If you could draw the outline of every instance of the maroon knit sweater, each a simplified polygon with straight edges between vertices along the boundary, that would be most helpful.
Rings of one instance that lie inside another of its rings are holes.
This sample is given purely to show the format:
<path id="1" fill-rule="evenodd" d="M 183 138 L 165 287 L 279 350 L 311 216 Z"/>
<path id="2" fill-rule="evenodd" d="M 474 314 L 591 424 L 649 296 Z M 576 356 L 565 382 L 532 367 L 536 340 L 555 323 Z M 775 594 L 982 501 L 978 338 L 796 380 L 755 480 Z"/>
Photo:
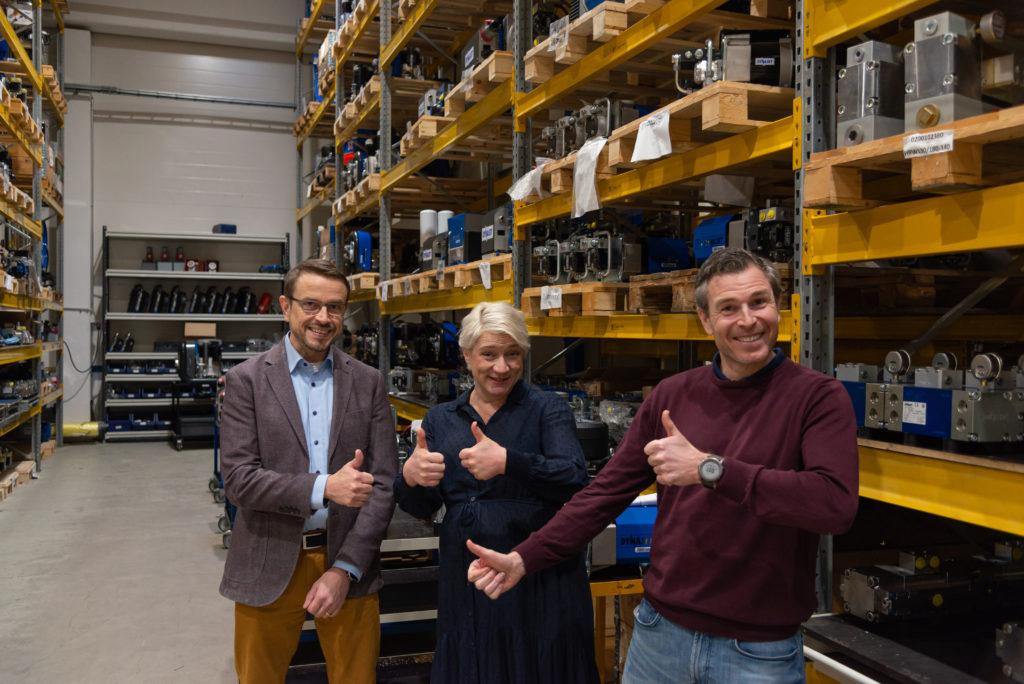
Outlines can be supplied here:
<path id="1" fill-rule="evenodd" d="M 819 535 L 841 533 L 851 526 L 858 505 L 858 457 L 854 411 L 840 382 L 788 361 L 738 382 L 718 378 L 708 365 L 663 380 L 644 402 L 615 455 L 588 487 L 578 493 L 550 522 L 517 547 L 528 573 L 549 567 L 580 550 L 656 478 L 642 449 L 649 441 L 666 436 L 659 415 L 667 408 L 676 426 L 697 449 L 724 457 L 724 475 L 717 488 L 660 486 L 649 570 L 644 581 L 645 598 L 666 618 L 689 629 L 740 640 L 767 641 L 791 637 L 815 607 L 815 561 Z"/>

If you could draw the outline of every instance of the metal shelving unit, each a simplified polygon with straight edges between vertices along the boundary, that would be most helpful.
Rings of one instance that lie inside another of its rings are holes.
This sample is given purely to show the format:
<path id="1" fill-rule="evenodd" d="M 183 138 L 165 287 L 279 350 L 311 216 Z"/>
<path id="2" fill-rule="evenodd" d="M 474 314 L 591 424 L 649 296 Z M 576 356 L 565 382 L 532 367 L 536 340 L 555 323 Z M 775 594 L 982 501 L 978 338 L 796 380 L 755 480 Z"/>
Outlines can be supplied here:
<path id="1" fill-rule="evenodd" d="M 227 323 L 216 335 L 229 342 L 241 342 L 250 337 L 279 333 L 284 327 L 284 317 L 278 313 L 252 314 L 160 313 L 126 311 L 129 305 L 128 292 L 134 284 L 146 282 L 146 289 L 163 281 L 179 282 L 187 286 L 231 287 L 254 286 L 254 301 L 257 286 L 269 295 L 274 308 L 282 291 L 284 274 L 290 263 L 289 237 L 253 237 L 225 234 L 167 236 L 162 234 L 108 231 L 104 226 L 103 236 L 104 274 L 104 325 L 103 348 L 110 350 L 115 331 L 121 334 L 132 333 L 139 347 L 138 351 L 107 351 L 104 356 L 105 364 L 137 364 L 138 372 L 112 372 L 109 365 L 105 369 L 101 414 L 123 430 L 108 430 L 106 438 L 115 440 L 150 439 L 168 432 L 159 425 L 151 429 L 152 416 L 167 422 L 174 402 L 173 389 L 165 396 L 119 396 L 129 390 L 133 394 L 165 394 L 165 387 L 178 381 L 177 372 L 151 372 L 147 364 L 159 364 L 163 369 L 176 367 L 177 351 L 152 351 L 157 342 L 174 342 L 183 339 L 184 323 Z M 183 271 L 130 268 L 135 263 L 142 264 L 146 246 L 166 244 L 170 238 L 192 256 L 202 253 L 205 260 L 217 256 L 225 271 Z M 192 411 L 208 410 L 213 402 L 204 397 L 194 398 L 178 398 L 178 405 Z M 226 361 L 242 361 L 255 352 L 225 352 L 221 358 Z M 140 411 L 144 411 L 146 429 L 136 429 L 126 423 Z M 275 265 L 282 267 L 269 272 L 258 272 L 258 266 Z"/>

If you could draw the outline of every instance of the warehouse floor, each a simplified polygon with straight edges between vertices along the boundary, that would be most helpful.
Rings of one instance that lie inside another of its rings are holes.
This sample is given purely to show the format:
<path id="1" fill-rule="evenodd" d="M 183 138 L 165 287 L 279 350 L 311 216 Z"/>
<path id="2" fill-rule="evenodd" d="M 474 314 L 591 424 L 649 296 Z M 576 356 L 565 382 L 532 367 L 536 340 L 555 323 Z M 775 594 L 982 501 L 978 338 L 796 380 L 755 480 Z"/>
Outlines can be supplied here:
<path id="1" fill-rule="evenodd" d="M 166 443 L 154 443 L 66 445 L 44 463 L 39 479 L 20 485 L 0 506 L 0 644 L 4 644 L 0 680 L 23 683 L 44 682 L 237 682 L 232 663 L 233 604 L 219 595 L 218 588 L 225 553 L 215 524 L 219 510 L 206 487 L 213 467 L 209 448 L 177 452 Z"/>

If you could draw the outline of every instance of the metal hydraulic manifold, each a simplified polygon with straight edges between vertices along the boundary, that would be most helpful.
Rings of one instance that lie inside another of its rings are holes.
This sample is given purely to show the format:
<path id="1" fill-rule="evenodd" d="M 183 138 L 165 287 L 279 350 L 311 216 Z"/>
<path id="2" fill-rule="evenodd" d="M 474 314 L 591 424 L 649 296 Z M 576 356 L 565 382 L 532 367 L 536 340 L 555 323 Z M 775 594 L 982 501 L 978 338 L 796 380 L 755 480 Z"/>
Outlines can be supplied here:
<path id="1" fill-rule="evenodd" d="M 1011 104 L 1019 103 L 1024 97 L 1024 80 L 1021 73 L 1021 61 L 1024 57 L 1024 42 L 1012 36 L 1005 16 L 998 10 L 983 16 L 978 24 L 951 12 L 944 12 L 914 21 L 914 41 L 904 47 L 905 73 L 905 100 L 904 127 L 906 132 L 932 127 L 983 113 L 987 107 L 982 100 L 983 95 Z M 986 50 L 1006 53 L 982 60 L 981 42 L 987 46 Z"/>
<path id="2" fill-rule="evenodd" d="M 837 73 L 838 84 L 836 130 L 836 145 L 843 147 L 903 133 L 903 51 L 895 46 L 878 41 L 868 41 L 847 49 L 847 65 Z"/>

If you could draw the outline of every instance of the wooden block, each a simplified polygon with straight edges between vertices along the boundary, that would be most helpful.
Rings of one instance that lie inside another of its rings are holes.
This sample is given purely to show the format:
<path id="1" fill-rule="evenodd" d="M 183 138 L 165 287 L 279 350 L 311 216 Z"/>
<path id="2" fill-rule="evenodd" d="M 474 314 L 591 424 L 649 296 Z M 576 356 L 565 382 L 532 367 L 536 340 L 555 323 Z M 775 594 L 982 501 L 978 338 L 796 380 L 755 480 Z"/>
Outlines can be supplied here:
<path id="1" fill-rule="evenodd" d="M 912 188 L 917 191 L 940 192 L 955 192 L 985 186 L 982 177 L 982 145 L 958 142 L 953 151 L 913 158 L 911 162 L 911 170 Z"/>
<path id="2" fill-rule="evenodd" d="M 628 17 L 625 7 L 620 3 L 608 3 L 601 4 L 597 9 L 603 9 L 593 18 L 592 39 L 597 42 L 607 42 L 616 37 L 628 27 Z"/>
<path id="3" fill-rule="evenodd" d="M 549 190 L 553 193 L 558 194 L 572 191 L 573 183 L 573 169 L 570 167 L 564 167 L 552 170 L 549 176 Z"/>
<path id="4" fill-rule="evenodd" d="M 832 166 L 824 168 L 807 169 L 805 176 L 804 199 L 806 207 L 824 207 L 849 210 L 867 208 L 877 203 L 863 199 L 863 182 L 861 168 Z"/>
<path id="5" fill-rule="evenodd" d="M 537 53 L 531 57 L 527 57 L 524 61 L 524 77 L 527 82 L 537 84 L 543 83 L 553 77 L 555 60 L 553 54 L 546 51 L 546 45 L 545 50 Z"/>
<path id="6" fill-rule="evenodd" d="M 788 20 L 790 15 L 790 4 L 788 0 L 751 0 L 750 5 L 750 15 L 756 17 L 781 19 Z"/>
<path id="7" fill-rule="evenodd" d="M 27 483 L 35 472 L 35 461 L 21 461 L 15 464 L 14 469 L 17 474 L 17 482 L 19 486 Z"/>
<path id="8" fill-rule="evenodd" d="M 569 34 L 565 44 L 556 49 L 554 55 L 554 61 L 559 64 L 564 65 L 572 65 L 584 58 L 587 54 L 588 50 L 588 37 L 586 36 Z"/>

